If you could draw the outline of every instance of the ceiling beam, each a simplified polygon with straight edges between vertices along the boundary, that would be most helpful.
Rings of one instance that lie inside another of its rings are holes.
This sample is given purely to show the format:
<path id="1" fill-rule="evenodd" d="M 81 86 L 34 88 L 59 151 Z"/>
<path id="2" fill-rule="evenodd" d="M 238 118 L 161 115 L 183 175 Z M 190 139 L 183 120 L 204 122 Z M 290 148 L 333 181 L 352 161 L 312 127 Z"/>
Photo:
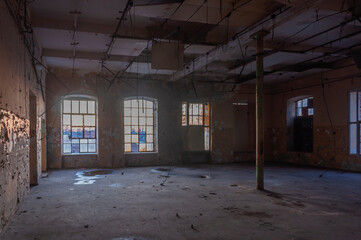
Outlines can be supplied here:
<path id="1" fill-rule="evenodd" d="M 296 5 L 287 8 L 282 11 L 279 10 L 265 18 L 260 21 L 234 37 L 230 41 L 215 48 L 206 54 L 196 59 L 189 64 L 184 66 L 183 70 L 178 71 L 169 77 L 168 81 L 176 81 L 188 75 L 197 70 L 201 69 L 211 62 L 215 61 L 221 56 L 227 53 L 230 53 L 235 51 L 239 51 L 239 44 L 245 45 L 253 40 L 249 37 L 254 33 L 262 30 L 266 30 L 270 31 L 276 27 L 279 26 L 293 18 L 301 14 L 310 8 L 314 7 L 320 4 L 321 0 L 306 0 L 302 1 Z M 276 21 L 272 21 L 273 18 Z"/>
<path id="2" fill-rule="evenodd" d="M 187 34 L 199 28 L 204 23 L 198 23 L 174 20 L 169 20 L 166 26 L 165 25 L 160 32 L 158 24 L 165 20 L 162 18 L 142 18 L 142 21 L 139 20 L 136 28 L 128 23 L 124 25 L 117 35 L 114 37 L 119 38 L 142 40 L 164 39 L 169 40 L 180 41 L 186 44 L 192 43 L 193 44 L 197 44 L 214 46 L 220 43 L 210 39 L 206 39 L 206 37 L 201 38 L 197 41 L 183 41 L 187 38 Z M 74 30 L 74 24 L 73 20 L 58 19 L 44 18 L 36 16 L 33 16 L 31 23 L 33 28 L 38 28 L 59 30 L 70 31 Z M 107 35 L 112 36 L 114 33 L 114 26 L 111 24 L 95 23 L 82 21 L 80 18 L 77 23 L 77 32 L 82 32 Z M 210 28 L 214 24 L 208 24 Z"/>
<path id="3" fill-rule="evenodd" d="M 130 62 L 134 57 L 135 56 L 115 55 L 109 55 L 109 57 L 108 58 L 106 53 L 96 52 L 90 52 L 76 51 L 75 59 L 100 60 L 114 61 L 121 62 Z M 42 52 L 42 56 L 47 57 L 68 58 L 73 58 L 73 51 L 69 50 L 47 49 L 43 49 Z M 137 62 L 148 62 L 147 60 L 147 56 L 142 54 L 137 57 Z"/>

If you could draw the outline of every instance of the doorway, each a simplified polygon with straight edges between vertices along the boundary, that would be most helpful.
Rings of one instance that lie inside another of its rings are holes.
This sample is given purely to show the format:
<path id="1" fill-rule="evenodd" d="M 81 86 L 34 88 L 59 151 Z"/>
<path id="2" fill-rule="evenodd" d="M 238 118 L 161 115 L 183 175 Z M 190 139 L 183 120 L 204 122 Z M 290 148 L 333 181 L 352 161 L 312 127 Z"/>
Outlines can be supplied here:
<path id="1" fill-rule="evenodd" d="M 38 184 L 37 157 L 37 101 L 36 96 L 32 93 L 30 91 L 29 96 L 29 110 L 30 130 L 30 134 L 29 155 L 29 166 L 30 180 L 30 184 L 31 186 L 36 185 Z"/>

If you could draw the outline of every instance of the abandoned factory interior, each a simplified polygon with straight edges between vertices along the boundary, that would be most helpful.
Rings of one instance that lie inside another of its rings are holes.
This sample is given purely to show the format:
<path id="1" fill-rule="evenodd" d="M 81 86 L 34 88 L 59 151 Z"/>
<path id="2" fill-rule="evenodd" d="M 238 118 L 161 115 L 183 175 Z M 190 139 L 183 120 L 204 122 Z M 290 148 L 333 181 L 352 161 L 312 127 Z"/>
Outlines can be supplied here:
<path id="1" fill-rule="evenodd" d="M 360 240 L 361 234 L 361 0 L 0 0 L 0 240 L 192 240 Z"/>

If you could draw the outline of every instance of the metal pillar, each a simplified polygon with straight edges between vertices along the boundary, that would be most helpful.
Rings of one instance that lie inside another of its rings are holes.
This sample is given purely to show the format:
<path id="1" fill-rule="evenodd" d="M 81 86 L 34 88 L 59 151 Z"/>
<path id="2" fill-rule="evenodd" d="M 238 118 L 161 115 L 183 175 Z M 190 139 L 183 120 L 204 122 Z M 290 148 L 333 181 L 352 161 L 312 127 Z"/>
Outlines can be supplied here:
<path id="1" fill-rule="evenodd" d="M 260 31 L 253 35 L 253 37 L 257 42 L 257 57 L 256 59 L 257 63 L 256 78 L 257 76 L 256 91 L 256 166 L 257 190 L 264 190 L 264 99 L 263 84 L 264 74 L 263 63 L 264 55 L 263 57 L 264 47 L 263 40 L 264 36 L 269 33 L 266 31 Z"/>

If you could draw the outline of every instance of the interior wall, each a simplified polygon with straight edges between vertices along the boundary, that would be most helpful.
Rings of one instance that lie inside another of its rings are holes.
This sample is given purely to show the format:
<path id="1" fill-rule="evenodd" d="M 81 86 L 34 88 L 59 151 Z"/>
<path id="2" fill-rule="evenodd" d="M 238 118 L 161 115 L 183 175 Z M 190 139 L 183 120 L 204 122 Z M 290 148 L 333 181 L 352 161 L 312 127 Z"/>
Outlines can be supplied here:
<path id="1" fill-rule="evenodd" d="M 47 145 L 48 163 L 49 168 L 57 169 L 62 168 L 93 167 L 116 168 L 126 166 L 133 166 L 157 164 L 169 164 L 181 162 L 182 142 L 180 131 L 181 119 L 181 98 L 179 93 L 174 88 L 156 80 L 134 80 L 125 82 L 118 80 L 108 90 L 109 82 L 100 77 L 96 74 L 78 75 L 73 75 L 71 70 L 57 69 L 52 69 L 58 78 L 49 75 L 47 81 L 48 90 L 54 93 L 48 98 L 47 105 L 49 109 L 47 117 L 48 119 L 47 125 L 48 139 Z M 74 94 L 79 94 L 92 96 L 97 99 L 98 111 L 98 154 L 88 155 L 62 155 L 61 150 L 61 101 L 62 97 Z M 131 153 L 124 154 L 123 119 L 123 102 L 126 97 L 143 96 L 157 99 L 158 103 L 158 152 L 154 153 L 135 154 Z"/>
<path id="2" fill-rule="evenodd" d="M 350 77 L 356 74 L 358 76 L 361 72 L 355 65 L 343 69 L 324 72 L 308 77 L 273 86 L 269 95 L 271 103 L 270 110 L 266 115 L 267 128 L 266 130 L 267 134 L 266 145 L 270 145 L 266 152 L 266 160 L 269 160 L 332 168 L 356 171 L 361 171 L 361 157 L 356 155 L 349 155 L 349 130 L 348 126 L 349 116 L 349 91 L 357 89 L 361 87 L 361 77 Z M 313 153 L 308 153 L 296 152 L 287 150 L 287 132 L 292 130 L 287 122 L 287 102 L 291 99 L 296 99 L 300 96 L 314 96 L 313 137 Z M 324 81 L 324 89 L 325 101 L 323 96 L 322 81 Z M 326 106 L 328 106 L 329 115 L 328 115 Z M 331 126 L 332 121 L 333 129 Z"/>
<path id="3" fill-rule="evenodd" d="M 30 186 L 29 146 L 30 142 L 29 95 L 29 91 L 33 92 L 36 99 L 36 110 L 34 132 L 34 139 L 38 147 L 34 150 L 37 154 L 33 171 L 34 173 L 33 183 L 36 184 L 41 176 L 41 147 L 39 138 L 40 134 L 40 120 L 38 116 L 45 111 L 45 102 L 44 102 L 32 68 L 31 59 L 23 43 L 23 40 L 14 21 L 9 13 L 4 1 L 0 1 L 0 51 L 1 55 L 0 60 L 0 136 L 0 233 L 29 192 Z M 44 78 L 45 74 L 38 73 Z M 45 119 L 45 115 L 42 115 L 41 119 Z M 45 81 L 43 83 L 45 87 Z"/>

